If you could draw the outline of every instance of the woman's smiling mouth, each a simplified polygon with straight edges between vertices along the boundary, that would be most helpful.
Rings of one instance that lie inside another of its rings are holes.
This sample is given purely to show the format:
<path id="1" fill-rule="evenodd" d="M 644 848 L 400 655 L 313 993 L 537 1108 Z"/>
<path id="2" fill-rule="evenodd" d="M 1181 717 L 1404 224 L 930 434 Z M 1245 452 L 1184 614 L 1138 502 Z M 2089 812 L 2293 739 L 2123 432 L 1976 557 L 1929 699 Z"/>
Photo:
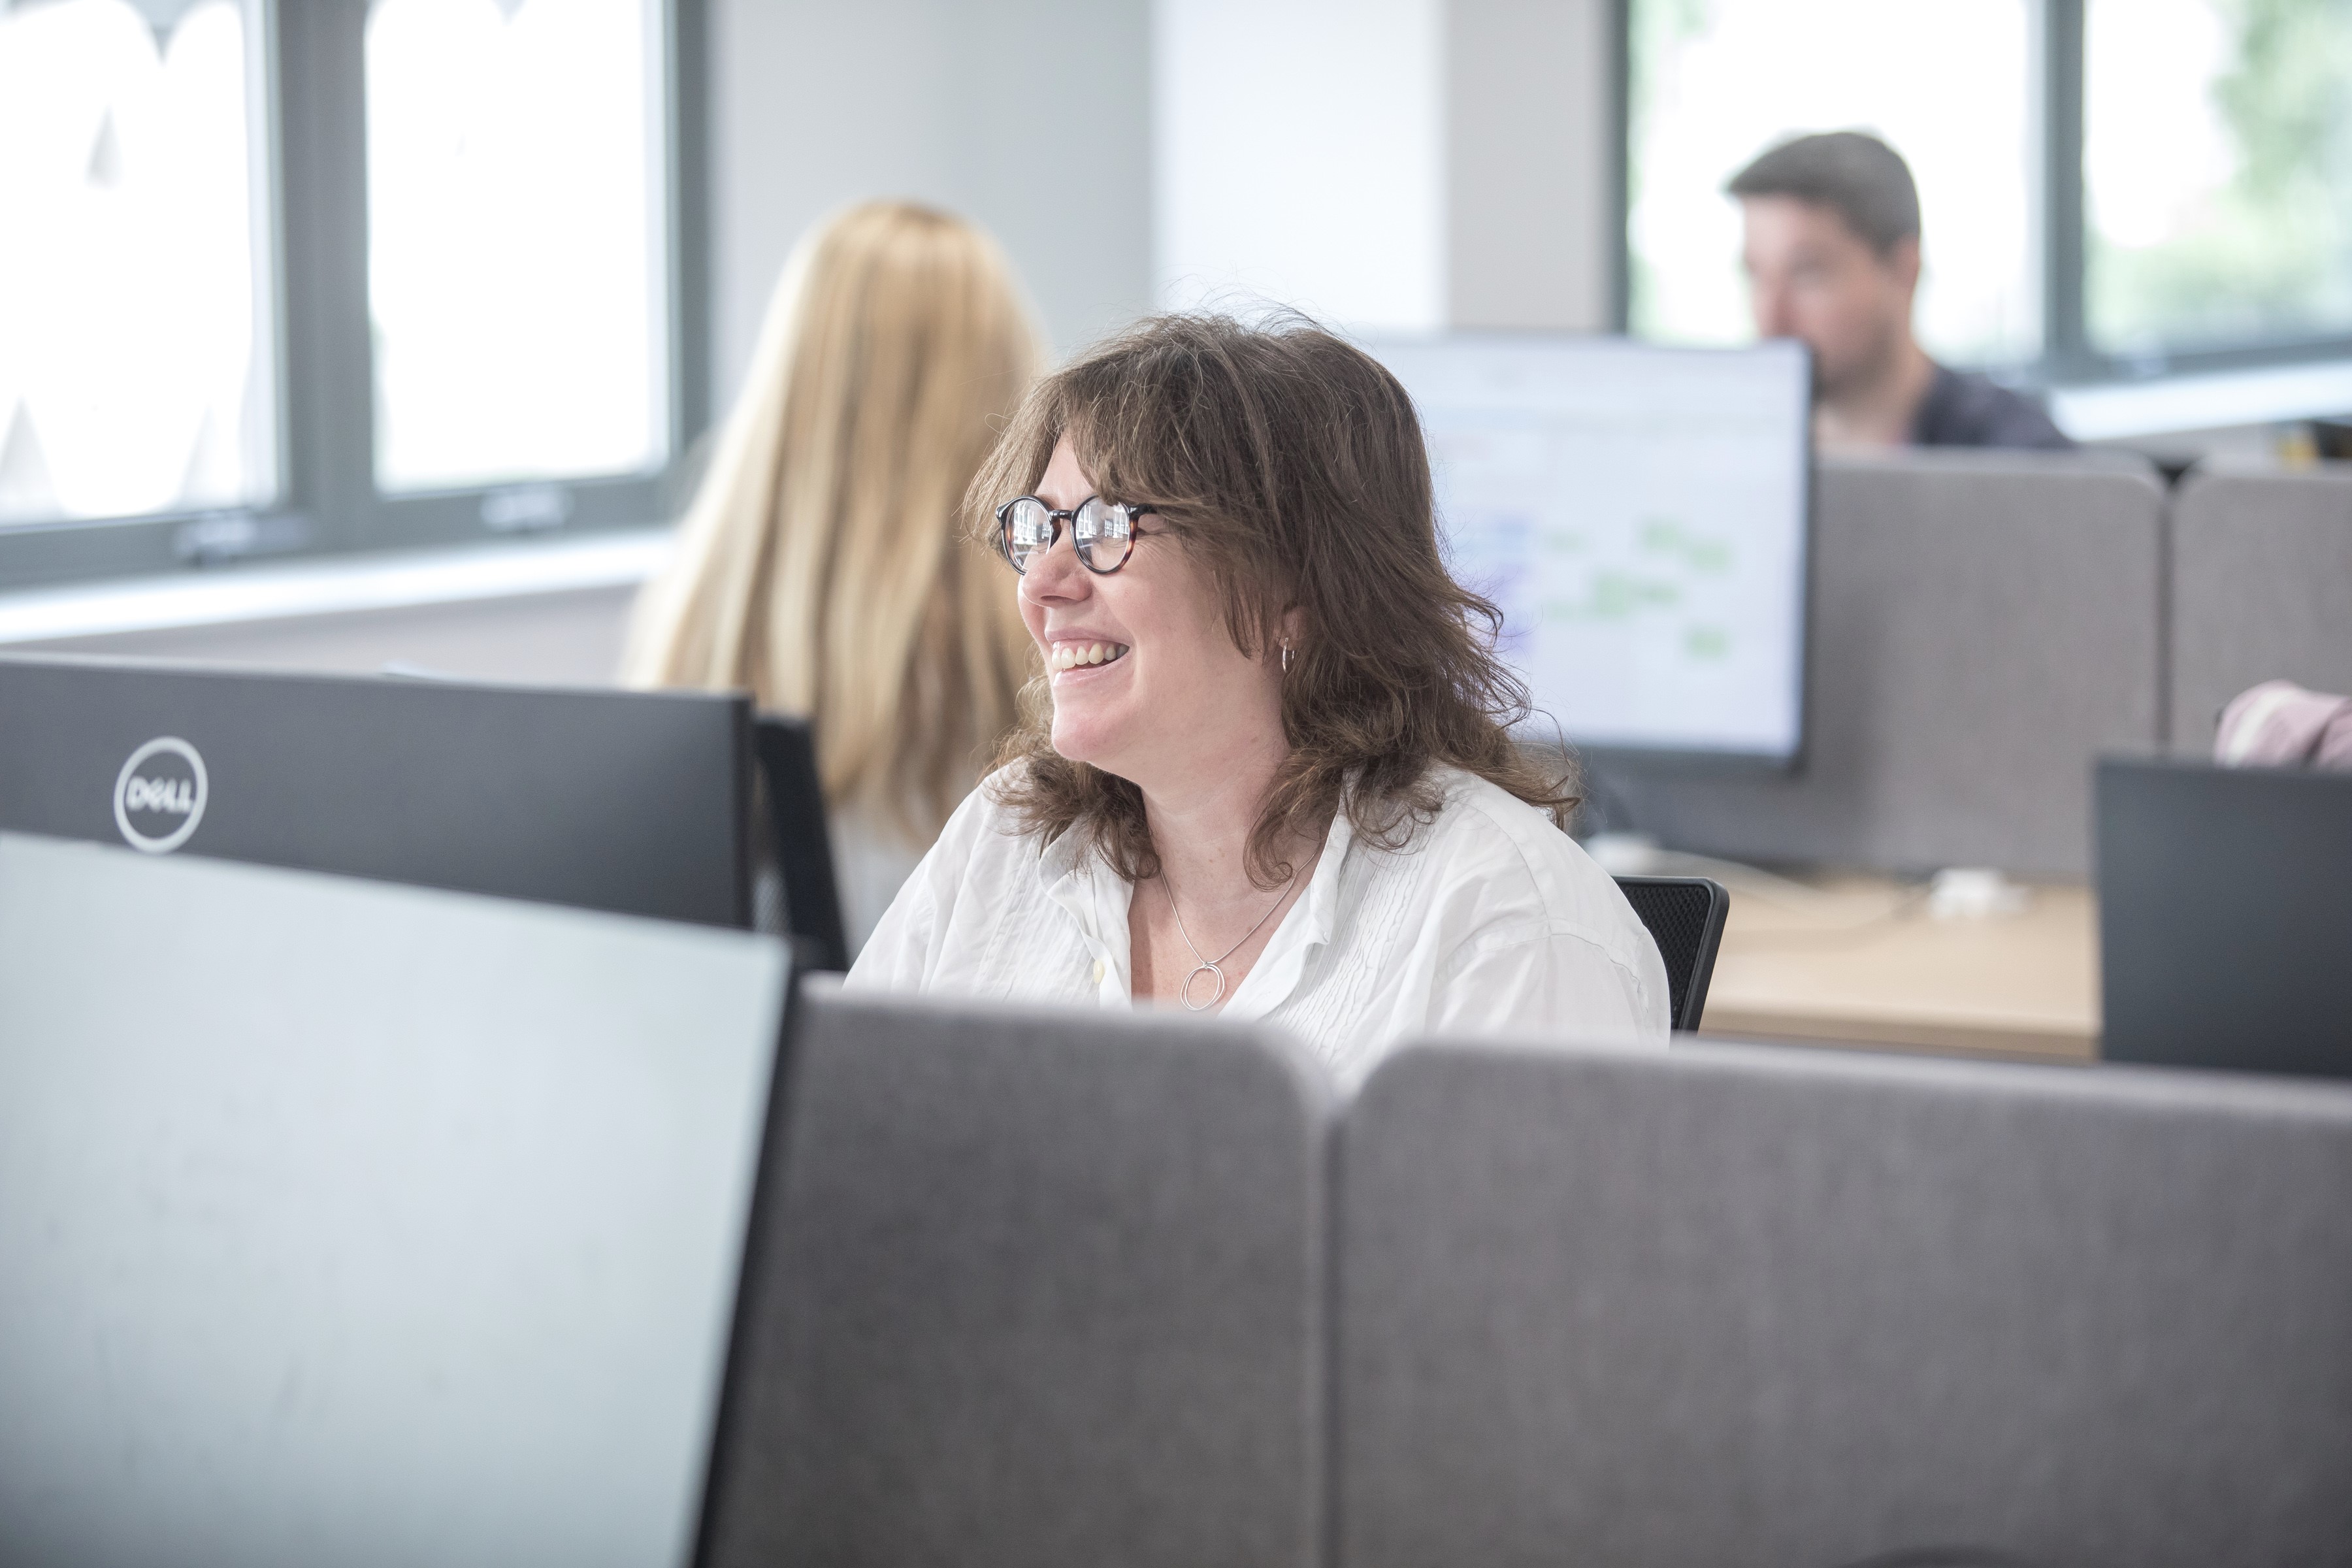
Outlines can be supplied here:
<path id="1" fill-rule="evenodd" d="M 1129 652 L 1129 645 L 1104 641 L 1071 641 L 1055 643 L 1047 656 L 1048 668 L 1056 674 L 1075 668 L 1111 663 Z"/>

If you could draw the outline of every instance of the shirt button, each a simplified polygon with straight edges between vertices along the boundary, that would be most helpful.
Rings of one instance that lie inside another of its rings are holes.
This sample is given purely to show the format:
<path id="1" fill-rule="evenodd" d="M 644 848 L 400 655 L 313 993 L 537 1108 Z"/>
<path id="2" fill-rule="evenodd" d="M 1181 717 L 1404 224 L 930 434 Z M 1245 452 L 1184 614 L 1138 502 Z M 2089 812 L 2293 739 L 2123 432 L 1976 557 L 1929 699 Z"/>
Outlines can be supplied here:
<path id="1" fill-rule="evenodd" d="M 1090 973 L 1091 984 L 1098 984 L 1103 981 L 1106 972 L 1106 966 L 1103 961 L 1098 958 L 1093 962 Z"/>

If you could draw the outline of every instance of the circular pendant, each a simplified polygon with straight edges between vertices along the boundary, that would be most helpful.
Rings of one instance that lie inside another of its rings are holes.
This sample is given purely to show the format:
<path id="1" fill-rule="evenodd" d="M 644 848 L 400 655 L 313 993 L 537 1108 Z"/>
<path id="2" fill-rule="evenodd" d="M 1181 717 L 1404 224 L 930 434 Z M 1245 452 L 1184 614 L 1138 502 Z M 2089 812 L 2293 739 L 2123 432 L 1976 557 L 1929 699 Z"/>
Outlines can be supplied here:
<path id="1" fill-rule="evenodd" d="M 1197 1012 L 1214 1005 L 1221 1000 L 1225 989 L 1225 977 L 1221 968 L 1213 963 L 1203 963 L 1189 973 L 1180 989 L 1180 999 L 1188 1010 Z M 1202 1000 L 1194 1001 L 1194 983 L 1204 973 L 1214 979 L 1214 990 Z"/>

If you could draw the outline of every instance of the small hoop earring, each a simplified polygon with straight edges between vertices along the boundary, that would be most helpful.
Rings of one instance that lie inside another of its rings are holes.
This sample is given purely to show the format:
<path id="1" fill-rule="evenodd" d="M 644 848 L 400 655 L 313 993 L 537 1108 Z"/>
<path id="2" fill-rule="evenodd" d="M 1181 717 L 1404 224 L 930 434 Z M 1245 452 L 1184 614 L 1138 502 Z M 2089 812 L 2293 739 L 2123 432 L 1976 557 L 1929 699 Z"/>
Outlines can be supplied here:
<path id="1" fill-rule="evenodd" d="M 1293 654 L 1292 646 L 1286 639 L 1281 645 L 1281 657 L 1280 660 L 1282 671 L 1286 674 L 1291 666 Z"/>

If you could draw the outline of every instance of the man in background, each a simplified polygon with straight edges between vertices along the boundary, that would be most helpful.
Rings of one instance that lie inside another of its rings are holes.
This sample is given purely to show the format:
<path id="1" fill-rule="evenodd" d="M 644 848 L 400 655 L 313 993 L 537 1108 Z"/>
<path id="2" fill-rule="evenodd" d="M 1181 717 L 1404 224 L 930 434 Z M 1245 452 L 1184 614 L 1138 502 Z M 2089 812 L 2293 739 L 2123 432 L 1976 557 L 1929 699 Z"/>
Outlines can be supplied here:
<path id="1" fill-rule="evenodd" d="M 1816 440 L 1826 449 L 1924 446 L 2055 448 L 2072 445 L 2034 403 L 1979 375 L 1955 372 L 1930 360 L 1913 336 L 1910 316 L 1921 268 L 1921 222 L 1916 184 L 1905 160 L 1883 141 L 1854 132 L 1804 136 L 1769 149 L 1734 177 L 1726 191 L 1743 204 L 1744 258 L 1756 328 L 1761 336 L 1801 339 L 1814 356 Z"/>

